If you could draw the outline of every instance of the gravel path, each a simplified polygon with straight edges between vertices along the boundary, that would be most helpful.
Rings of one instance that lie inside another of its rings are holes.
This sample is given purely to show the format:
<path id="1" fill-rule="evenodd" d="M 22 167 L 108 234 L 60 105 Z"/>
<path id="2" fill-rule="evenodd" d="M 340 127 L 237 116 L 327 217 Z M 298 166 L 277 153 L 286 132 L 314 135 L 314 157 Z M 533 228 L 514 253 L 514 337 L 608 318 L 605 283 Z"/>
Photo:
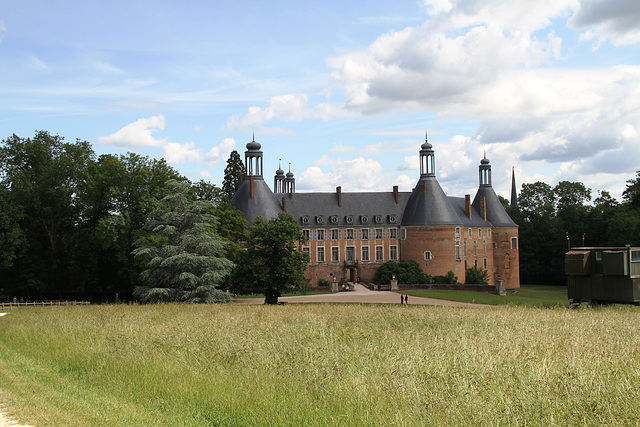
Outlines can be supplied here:
<path id="1" fill-rule="evenodd" d="M 373 291 L 357 283 L 354 291 L 342 292 L 327 294 L 282 297 L 278 299 L 279 302 L 294 303 L 307 303 L 318 302 L 341 303 L 375 303 L 400 304 L 400 293 L 385 291 Z M 490 305 L 459 302 L 412 296 L 408 296 L 408 301 L 409 305 L 426 305 L 445 306 L 468 307 L 488 307 Z M 234 302 L 241 304 L 264 304 L 264 298 L 248 298 L 244 299 L 235 299 Z"/>

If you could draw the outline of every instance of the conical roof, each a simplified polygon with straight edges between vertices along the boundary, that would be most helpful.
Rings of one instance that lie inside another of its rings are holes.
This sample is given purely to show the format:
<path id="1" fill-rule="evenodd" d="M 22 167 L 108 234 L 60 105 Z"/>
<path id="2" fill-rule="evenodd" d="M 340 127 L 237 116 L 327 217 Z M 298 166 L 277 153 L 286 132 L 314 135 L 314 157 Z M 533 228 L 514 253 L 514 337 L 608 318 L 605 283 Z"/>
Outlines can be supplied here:
<path id="1" fill-rule="evenodd" d="M 479 212 L 481 212 L 481 197 L 485 196 L 487 219 L 494 227 L 518 227 L 507 213 L 495 192 L 492 186 L 484 185 L 480 185 L 474 199 L 471 205 Z"/>
<path id="2" fill-rule="evenodd" d="M 446 225 L 459 224 L 460 221 L 443 190 L 434 176 L 422 176 L 413 191 L 406 205 L 402 220 L 402 226 Z"/>
<path id="3" fill-rule="evenodd" d="M 277 198 L 262 177 L 255 177 L 246 177 L 232 199 L 233 204 L 237 209 L 241 211 L 249 226 L 253 223 L 256 218 L 260 216 L 266 220 L 269 220 L 277 217 L 279 213 L 283 211 Z M 254 183 L 253 198 L 251 196 L 251 178 L 253 178 Z"/>

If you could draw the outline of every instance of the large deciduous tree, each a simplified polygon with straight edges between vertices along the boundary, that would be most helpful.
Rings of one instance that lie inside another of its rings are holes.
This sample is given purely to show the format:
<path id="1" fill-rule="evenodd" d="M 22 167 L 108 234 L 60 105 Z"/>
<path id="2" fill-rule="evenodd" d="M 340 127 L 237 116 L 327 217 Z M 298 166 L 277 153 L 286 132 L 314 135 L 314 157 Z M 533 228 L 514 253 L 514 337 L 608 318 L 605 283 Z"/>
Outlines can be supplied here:
<path id="1" fill-rule="evenodd" d="M 196 303 L 225 302 L 230 300 L 229 294 L 218 289 L 219 285 L 233 268 L 233 263 L 224 257 L 225 241 L 212 231 L 212 225 L 218 220 L 208 212 L 212 205 L 209 201 L 191 199 L 191 194 L 188 184 L 183 182 L 169 181 L 170 193 L 161 200 L 158 207 L 145 227 L 149 234 L 135 242 L 136 249 L 132 252 L 142 264 L 144 268 L 140 276 L 143 285 L 134 288 L 134 296 L 144 302 L 192 302 Z"/>
<path id="2" fill-rule="evenodd" d="M 21 292 L 59 298 L 77 291 L 74 263 L 77 253 L 78 222 L 83 210 L 82 192 L 87 176 L 87 168 L 94 158 L 94 152 L 88 142 L 78 140 L 74 143 L 66 143 L 62 137 L 41 131 L 32 138 L 21 138 L 15 135 L 3 141 L 0 151 L 0 167 L 3 184 L 11 191 L 11 199 L 25 215 L 20 220 L 20 228 L 25 234 L 27 246 L 19 259 L 15 259 L 12 281 L 21 284 Z"/>
<path id="3" fill-rule="evenodd" d="M 622 194 L 623 201 L 633 208 L 636 209 L 640 208 L 640 171 L 637 171 L 637 175 L 635 179 L 627 180 L 627 187 Z"/>
<path id="4" fill-rule="evenodd" d="M 277 218 L 268 221 L 259 216 L 251 226 L 246 251 L 240 254 L 234 274 L 234 290 L 240 293 L 264 293 L 266 304 L 276 304 L 282 292 L 286 291 L 303 289 L 307 286 L 308 282 L 304 275 L 309 259 L 308 255 L 298 250 L 298 244 L 304 241 L 304 236 L 300 227 L 290 214 L 280 213 Z"/>

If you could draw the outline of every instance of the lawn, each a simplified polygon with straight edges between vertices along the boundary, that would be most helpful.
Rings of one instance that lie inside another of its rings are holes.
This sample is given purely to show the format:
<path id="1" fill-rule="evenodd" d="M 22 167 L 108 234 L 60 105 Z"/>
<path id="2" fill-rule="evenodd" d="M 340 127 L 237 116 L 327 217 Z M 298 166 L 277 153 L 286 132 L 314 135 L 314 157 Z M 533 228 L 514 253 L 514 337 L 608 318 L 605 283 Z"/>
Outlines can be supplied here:
<path id="1" fill-rule="evenodd" d="M 20 308 L 0 319 L 0 377 L 2 410 L 23 423 L 46 426 L 195 426 L 306 425 L 310 426 L 527 425 L 636 425 L 640 411 L 640 335 L 637 330 L 640 312 L 636 306 L 572 310 L 502 306 L 483 308 L 351 304 L 331 305 L 190 305 L 170 304 L 138 306 L 116 305 L 77 307 Z"/>
<path id="2" fill-rule="evenodd" d="M 528 307 L 568 307 L 567 286 L 529 285 L 522 285 L 518 291 L 508 291 L 506 296 L 502 296 L 479 292 L 455 290 L 420 290 L 402 291 L 410 295 L 463 302 L 470 302 L 494 305 L 525 306 Z"/>

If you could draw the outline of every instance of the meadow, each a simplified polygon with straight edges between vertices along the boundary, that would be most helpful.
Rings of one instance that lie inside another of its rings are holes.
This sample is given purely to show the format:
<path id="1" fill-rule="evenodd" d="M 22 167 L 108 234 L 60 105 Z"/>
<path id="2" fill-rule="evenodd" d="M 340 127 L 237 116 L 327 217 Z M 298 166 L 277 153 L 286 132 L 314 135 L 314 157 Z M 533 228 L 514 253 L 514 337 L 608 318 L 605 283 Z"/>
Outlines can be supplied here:
<path id="1" fill-rule="evenodd" d="M 140 306 L 116 305 L 16 309 L 0 319 L 0 398 L 4 412 L 23 423 L 51 426 L 108 426 L 303 425 L 377 426 L 396 425 L 636 425 L 640 419 L 640 309 L 621 306 L 590 309 L 507 307 L 475 308 L 349 304 L 290 304 L 283 306 L 161 304 Z"/>

